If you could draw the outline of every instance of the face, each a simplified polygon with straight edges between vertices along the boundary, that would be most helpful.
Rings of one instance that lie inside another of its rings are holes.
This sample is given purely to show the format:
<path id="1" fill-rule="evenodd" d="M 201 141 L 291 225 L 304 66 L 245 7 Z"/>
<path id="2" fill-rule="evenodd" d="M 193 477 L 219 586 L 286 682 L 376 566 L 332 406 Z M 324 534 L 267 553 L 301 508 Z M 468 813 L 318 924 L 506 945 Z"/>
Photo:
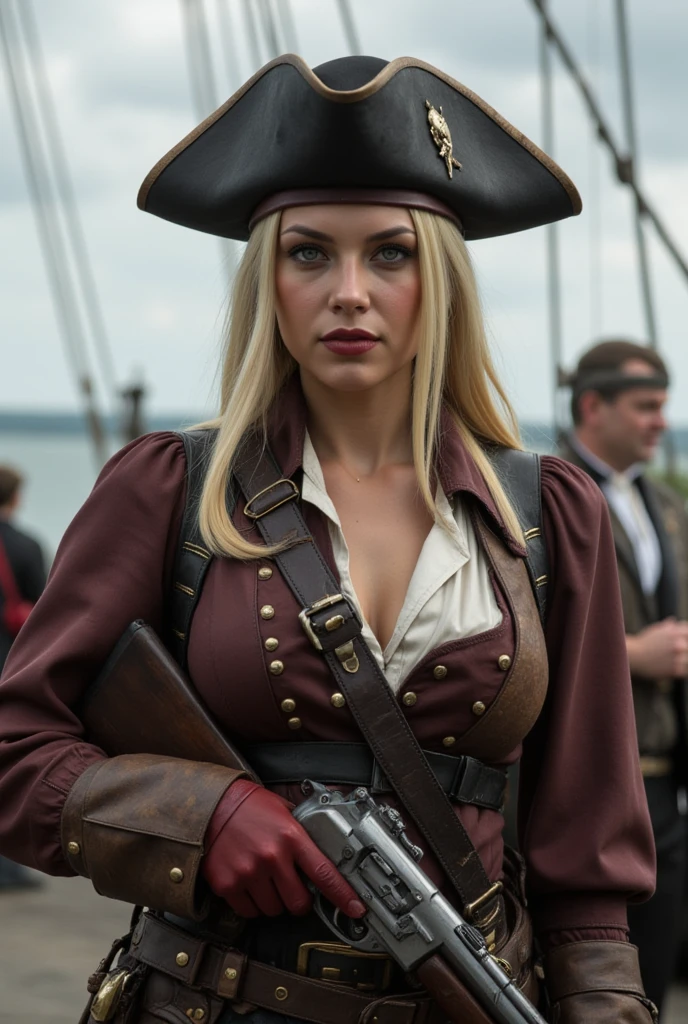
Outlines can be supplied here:
<path id="1" fill-rule="evenodd" d="M 289 208 L 282 213 L 276 268 L 277 318 L 282 341 L 299 365 L 304 383 L 316 383 L 338 391 L 354 392 L 370 389 L 394 378 L 407 378 L 410 385 L 413 360 L 417 352 L 417 324 L 421 293 L 416 234 L 408 209 L 393 207 L 335 204 Z"/>
<path id="2" fill-rule="evenodd" d="M 606 461 L 620 469 L 625 469 L 637 462 L 644 462 L 652 459 L 662 435 L 667 426 L 664 411 L 668 395 L 665 388 L 633 388 L 620 393 L 613 401 L 605 401 L 596 395 L 590 410 L 592 424 L 609 457 Z M 652 376 L 657 372 L 651 365 L 641 360 L 629 360 L 621 366 L 624 373 L 635 376 Z"/>

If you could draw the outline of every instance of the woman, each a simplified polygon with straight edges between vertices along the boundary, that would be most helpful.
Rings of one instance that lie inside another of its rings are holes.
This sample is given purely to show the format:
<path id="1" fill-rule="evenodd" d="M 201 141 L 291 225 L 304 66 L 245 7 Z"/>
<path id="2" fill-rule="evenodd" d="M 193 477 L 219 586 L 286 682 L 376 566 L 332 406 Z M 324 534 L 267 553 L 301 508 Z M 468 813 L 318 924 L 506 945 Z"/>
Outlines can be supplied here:
<path id="1" fill-rule="evenodd" d="M 4 852 L 55 874 L 87 874 L 100 892 L 156 909 L 136 926 L 127 962 L 141 982 L 133 1002 L 121 997 L 117 1020 L 233 1020 L 244 1013 L 321 1021 L 444 1019 L 421 1002 L 422 992 L 389 1000 L 410 987 L 385 958 L 355 955 L 335 944 L 314 915 L 304 874 L 331 902 L 355 919 L 365 912 L 355 893 L 288 812 L 303 798 L 297 785 L 260 786 L 227 768 L 142 754 L 108 759 L 86 738 L 75 708 L 129 621 L 142 617 L 173 642 L 188 643 L 189 675 L 219 724 L 243 750 L 324 756 L 321 781 L 332 782 L 335 758 L 362 740 L 350 706 L 298 621 L 301 608 L 265 546 L 245 500 L 229 516 L 226 495 L 230 469 L 243 467 L 245 435 L 266 439 L 284 477 L 297 483 L 306 522 L 343 595 L 363 620 L 363 637 L 427 757 L 472 754 L 482 779 L 522 757 L 520 815 L 530 903 L 555 1020 L 572 1024 L 651 1020 L 627 934 L 626 903 L 649 895 L 654 851 L 636 758 L 629 683 L 610 532 L 603 501 L 585 476 L 555 458 L 542 459 L 542 508 L 550 577 L 544 647 L 530 586 L 510 587 L 507 575 L 523 571 L 524 530 L 488 452 L 519 447 L 514 420 L 489 359 L 477 293 L 464 241 L 534 226 L 580 211 L 579 195 L 561 170 L 474 94 L 422 61 L 344 58 L 311 71 L 298 57 L 275 59 L 156 166 L 140 190 L 140 207 L 194 228 L 249 241 L 237 278 L 224 367 L 221 408 L 198 511 L 201 559 L 214 555 L 199 597 L 191 587 L 176 588 L 198 600 L 189 636 L 176 627 L 169 600 L 185 497 L 185 452 L 178 434 L 142 437 L 113 458 L 64 539 L 48 587 L 14 649 L 3 686 L 0 823 Z M 514 873 L 504 858 L 499 803 L 454 797 L 455 807 L 492 888 L 489 908 L 473 918 L 508 968 L 533 995 L 529 945 L 513 941 L 525 932 Z M 423 838 L 425 871 L 465 910 Z M 508 907 L 495 895 L 503 878 Z"/>

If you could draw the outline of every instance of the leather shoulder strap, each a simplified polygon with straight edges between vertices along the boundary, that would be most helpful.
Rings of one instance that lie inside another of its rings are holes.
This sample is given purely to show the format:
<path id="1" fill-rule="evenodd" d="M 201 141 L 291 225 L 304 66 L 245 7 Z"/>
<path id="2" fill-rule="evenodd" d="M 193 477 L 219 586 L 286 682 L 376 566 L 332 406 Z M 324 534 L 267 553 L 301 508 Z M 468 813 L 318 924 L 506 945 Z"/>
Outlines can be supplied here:
<path id="1" fill-rule="evenodd" d="M 257 435 L 246 436 L 234 472 L 246 500 L 245 515 L 254 520 L 267 544 L 277 545 L 287 540 L 291 543 L 274 557 L 279 568 L 302 609 L 299 619 L 313 646 L 322 653 L 376 761 L 435 854 L 459 896 L 465 912 L 480 928 L 480 920 L 495 917 L 495 904 L 501 884 L 491 884 L 477 852 L 430 767 L 404 715 L 376 661 L 361 634 L 362 625 L 353 606 L 338 591 L 338 585 L 305 524 L 297 500 L 299 492 L 292 480 L 284 479 L 274 459 Z"/>
<path id="2" fill-rule="evenodd" d="M 499 446 L 486 450 L 489 458 L 514 509 L 524 532 L 528 552 L 526 562 L 541 621 L 544 625 L 547 609 L 547 586 L 549 579 L 548 559 L 542 524 L 541 471 L 541 460 L 538 454 Z"/>
<path id="3" fill-rule="evenodd" d="M 187 465 L 186 480 L 186 500 L 175 561 L 172 589 L 169 604 L 169 640 L 171 652 L 182 669 L 186 669 L 189 634 L 192 620 L 200 595 L 205 576 L 213 557 L 203 543 L 198 523 L 198 510 L 208 465 L 217 434 L 217 430 L 191 430 L 177 432 L 184 444 Z M 235 491 L 230 486 L 227 497 L 229 514 L 233 514 L 236 501 Z"/>

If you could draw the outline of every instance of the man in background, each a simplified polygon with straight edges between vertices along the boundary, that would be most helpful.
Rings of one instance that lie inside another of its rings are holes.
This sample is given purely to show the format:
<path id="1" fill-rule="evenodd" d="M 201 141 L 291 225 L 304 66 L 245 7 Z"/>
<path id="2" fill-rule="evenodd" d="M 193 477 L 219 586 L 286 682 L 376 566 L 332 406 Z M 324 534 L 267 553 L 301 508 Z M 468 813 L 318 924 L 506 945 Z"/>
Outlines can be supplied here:
<path id="1" fill-rule="evenodd" d="M 688 525 L 684 500 L 666 485 L 645 475 L 646 465 L 654 455 L 666 425 L 664 411 L 669 383 L 666 365 L 654 350 L 624 340 L 601 342 L 583 355 L 571 379 L 573 428 L 560 454 L 587 472 L 601 488 L 609 505 L 616 548 L 634 697 L 640 757 L 657 850 L 657 890 L 647 903 L 629 907 L 630 938 L 639 948 L 641 970 L 648 996 L 660 1007 L 675 970 L 682 917 L 682 895 L 686 871 L 686 822 L 682 807 L 688 770 L 686 734 L 686 678 L 688 670 Z"/>
<path id="2" fill-rule="evenodd" d="M 43 554 L 39 545 L 35 540 L 14 525 L 12 521 L 20 505 L 23 477 L 11 467 L 0 465 L 0 544 L 5 556 L 4 561 L 13 579 L 13 587 L 23 601 L 35 603 L 43 590 L 46 578 Z M 35 885 L 35 877 L 20 866 L 4 858 L 0 858 L 0 891 Z M 3 612 L 7 597 L 0 582 L 0 674 L 14 638 L 3 621 Z"/>

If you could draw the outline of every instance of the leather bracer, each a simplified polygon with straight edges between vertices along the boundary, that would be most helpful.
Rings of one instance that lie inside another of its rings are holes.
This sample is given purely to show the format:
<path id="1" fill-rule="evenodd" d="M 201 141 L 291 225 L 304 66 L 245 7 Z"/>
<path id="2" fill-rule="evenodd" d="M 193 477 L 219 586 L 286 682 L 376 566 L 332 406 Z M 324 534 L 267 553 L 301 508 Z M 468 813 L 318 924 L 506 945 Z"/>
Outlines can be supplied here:
<path id="1" fill-rule="evenodd" d="M 658 1016 L 653 1003 L 646 998 L 639 970 L 637 948 L 629 943 L 610 941 L 580 941 L 554 948 L 545 956 L 544 965 L 546 986 L 552 1008 L 550 1020 L 554 1024 L 639 1024 L 657 1024 Z"/>
<path id="2" fill-rule="evenodd" d="M 91 879 L 96 891 L 105 896 L 196 919 L 204 917 L 210 893 L 199 872 L 204 849 L 205 832 L 216 806 L 226 789 L 245 772 L 211 764 L 182 760 L 157 755 L 135 754 L 110 758 L 89 767 L 75 782 L 63 808 L 61 828 L 64 855 L 74 871 Z"/>

